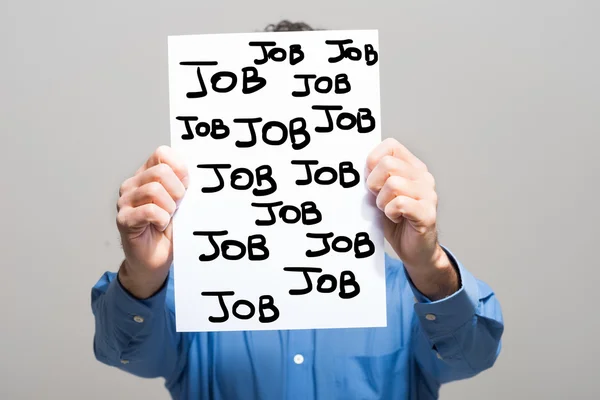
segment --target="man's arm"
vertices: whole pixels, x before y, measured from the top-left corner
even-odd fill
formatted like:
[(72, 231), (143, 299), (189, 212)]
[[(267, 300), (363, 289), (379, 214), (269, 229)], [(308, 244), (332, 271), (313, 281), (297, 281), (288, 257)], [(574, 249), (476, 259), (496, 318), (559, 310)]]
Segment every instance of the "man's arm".
[(414, 308), (418, 320), (413, 338), (415, 357), (421, 368), (422, 373), (429, 375), (432, 380), (440, 384), (471, 377), (493, 366), (501, 350), (501, 339), (504, 329), (503, 317), (500, 305), (494, 293), (488, 285), (476, 279), (448, 250), (444, 249), (455, 268), (460, 281), (460, 289), (449, 296), (438, 300), (432, 300), (423, 294), (415, 285), (407, 271), (406, 275), (416, 301)]
[(504, 329), (500, 307), (490, 288), (477, 280), (445, 249), (438, 243), (437, 228), (437, 212), (438, 198), (435, 187), (435, 180), (425, 164), (395, 139), (387, 139), (372, 151), (367, 160), (367, 186), (376, 197), (376, 204), (386, 217), (383, 224), (385, 237), (403, 262), (404, 270), (417, 302), (415, 309), (419, 322), (414, 337), (415, 354), (422, 372), (430, 377), (421, 381), (441, 383), (472, 376), (494, 364), (500, 350), (500, 339)]
[(167, 146), (158, 147), (142, 166), (129, 178), (121, 184), (117, 206), (117, 222), (125, 257), (118, 274), (106, 273), (92, 289), (92, 308), (95, 319), (94, 351), (97, 359), (104, 363), (143, 377), (163, 377), (170, 379), (182, 369), (181, 364), (187, 358), (182, 355), (186, 347), (184, 341), (187, 336), (176, 333), (172, 301), (172, 265), (173, 255), (172, 232), (172, 217), (185, 194), (189, 181), (187, 169), (180, 156)]
[(162, 377), (171, 380), (182, 370), (185, 359), (180, 353), (186, 348), (181, 343), (184, 339), (183, 334), (175, 332), (174, 314), (167, 305), (167, 297), (172, 298), (172, 280), (168, 279), (156, 294), (142, 301), (133, 296), (120, 282), (117, 274), (106, 272), (92, 289), (92, 309), (95, 320), (94, 353), (97, 359), (104, 364), (115, 367), (138, 376), (147, 378)]

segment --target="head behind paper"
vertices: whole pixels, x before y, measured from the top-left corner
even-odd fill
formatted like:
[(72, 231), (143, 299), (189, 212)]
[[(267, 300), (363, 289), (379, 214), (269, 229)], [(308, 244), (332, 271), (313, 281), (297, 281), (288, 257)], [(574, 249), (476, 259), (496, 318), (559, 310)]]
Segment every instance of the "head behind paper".
[(304, 22), (298, 21), (299, 22), (294, 22), (287, 20), (283, 20), (275, 24), (269, 24), (265, 29), (266, 32), (283, 32), (290, 31), (288, 32), (297, 31), (311, 31), (316, 30)]

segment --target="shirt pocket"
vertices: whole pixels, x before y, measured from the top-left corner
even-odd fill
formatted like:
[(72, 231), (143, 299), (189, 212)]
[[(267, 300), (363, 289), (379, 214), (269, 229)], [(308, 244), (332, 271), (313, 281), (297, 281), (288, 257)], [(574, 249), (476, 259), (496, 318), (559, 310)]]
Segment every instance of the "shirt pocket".
[(391, 399), (407, 399), (409, 378), (408, 358), (405, 349), (401, 347), (389, 352), (378, 355), (344, 355), (336, 356), (334, 361), (335, 371), (336, 399), (352, 400)]

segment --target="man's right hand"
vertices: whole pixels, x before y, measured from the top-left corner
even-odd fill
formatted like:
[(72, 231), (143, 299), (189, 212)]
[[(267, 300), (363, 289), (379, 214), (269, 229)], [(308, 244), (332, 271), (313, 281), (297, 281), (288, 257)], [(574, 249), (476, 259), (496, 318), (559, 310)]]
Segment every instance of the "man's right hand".
[(169, 146), (160, 146), (137, 171), (134, 176), (124, 181), (120, 188), (117, 210), (117, 223), (125, 255), (125, 259), (119, 271), (119, 280), (124, 287), (137, 298), (144, 299), (150, 297), (161, 288), (168, 274), (173, 257), (172, 230), (172, 217), (186, 191), (189, 181), (188, 170), (182, 159)]

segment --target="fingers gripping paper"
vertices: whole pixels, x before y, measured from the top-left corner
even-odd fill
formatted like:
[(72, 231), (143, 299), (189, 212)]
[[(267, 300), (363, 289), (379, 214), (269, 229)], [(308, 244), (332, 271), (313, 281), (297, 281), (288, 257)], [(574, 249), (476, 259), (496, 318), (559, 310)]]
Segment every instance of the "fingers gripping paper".
[(213, 331), (373, 327), (386, 325), (386, 295), (381, 214), (364, 182), (367, 154), (381, 141), (378, 31), (328, 31), (177, 36), (169, 37), (169, 67), (172, 147), (181, 154), (190, 172), (190, 186), (174, 217), (174, 265), (176, 324), (178, 331)]

